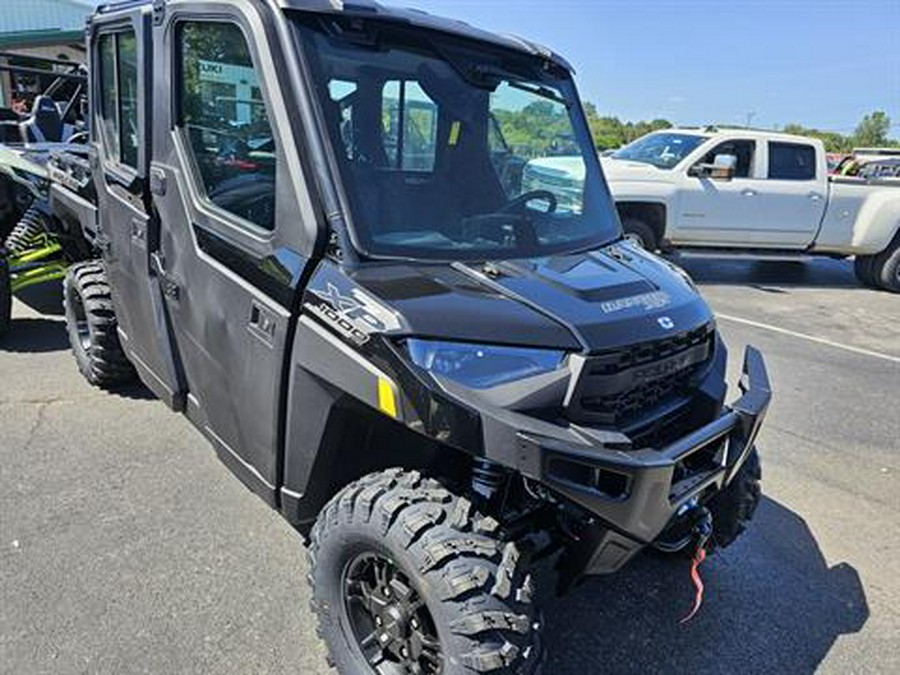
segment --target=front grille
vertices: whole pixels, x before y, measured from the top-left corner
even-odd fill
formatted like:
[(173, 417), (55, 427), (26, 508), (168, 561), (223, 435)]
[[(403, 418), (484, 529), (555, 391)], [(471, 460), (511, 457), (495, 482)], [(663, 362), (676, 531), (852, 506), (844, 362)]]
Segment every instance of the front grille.
[(590, 359), (590, 375), (607, 375), (616, 373), (634, 366), (646, 364), (661, 360), (678, 354), (699, 345), (710, 343), (714, 332), (711, 324), (706, 324), (696, 329), (682, 333), (667, 339), (633, 346), (618, 350), (602, 353)]
[(644, 434), (654, 423), (671, 417), (688, 403), (696, 374), (709, 362), (713, 353), (714, 329), (711, 323), (666, 339), (605, 352), (589, 358), (584, 366), (568, 412), (572, 420), (614, 429), (630, 434)]
[(594, 397), (588, 396), (582, 397), (582, 406), (586, 410), (594, 413), (601, 417), (597, 421), (619, 427), (627, 425), (628, 421), (654, 408), (677, 392), (682, 390), (687, 385), (689, 378), (689, 374), (681, 373), (677, 376), (665, 377), (616, 394)]

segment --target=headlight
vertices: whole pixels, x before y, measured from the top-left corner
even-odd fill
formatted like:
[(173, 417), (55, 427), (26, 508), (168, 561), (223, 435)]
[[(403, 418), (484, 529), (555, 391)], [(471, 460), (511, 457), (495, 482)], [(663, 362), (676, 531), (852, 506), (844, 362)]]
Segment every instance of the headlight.
[(448, 342), (417, 339), (408, 339), (406, 344), (411, 360), (418, 366), (435, 374), (449, 378), (460, 384), (475, 389), (484, 389), (559, 369), (565, 355), (564, 351)]

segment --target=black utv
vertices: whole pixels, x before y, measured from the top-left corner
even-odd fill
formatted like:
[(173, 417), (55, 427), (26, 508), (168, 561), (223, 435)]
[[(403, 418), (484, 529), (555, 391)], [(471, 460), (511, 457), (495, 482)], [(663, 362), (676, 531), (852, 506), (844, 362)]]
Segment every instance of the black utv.
[[(726, 546), (741, 533), (758, 503), (760, 468), (753, 444), (771, 396), (762, 357), (748, 348), (738, 402), (724, 406), (726, 352), (710, 310), (683, 271), (625, 241), (566, 61), (547, 48), (414, 11), (389, 9), (365, 0), (340, 3), (323, 0), (159, 0), (101, 7), (88, 23), (96, 207), (86, 203), (81, 218), (95, 235), (103, 259), (73, 267), (64, 285), (72, 347), (90, 381), (112, 388), (134, 373), (168, 405), (190, 418), (236, 475), (308, 538), (314, 614), (340, 673), (538, 673), (542, 657), (532, 571), (541, 560), (554, 565), (563, 591), (585, 575), (614, 572), (646, 546), (672, 552)], [(529, 188), (527, 163), (554, 156), (583, 161), (586, 181), (576, 192), (561, 175), (558, 188)]]

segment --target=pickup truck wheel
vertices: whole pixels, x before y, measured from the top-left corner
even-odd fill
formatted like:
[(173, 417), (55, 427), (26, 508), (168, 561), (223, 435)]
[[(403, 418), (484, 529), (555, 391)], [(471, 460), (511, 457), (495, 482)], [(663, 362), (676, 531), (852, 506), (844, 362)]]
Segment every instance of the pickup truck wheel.
[(644, 249), (652, 252), (657, 250), (659, 246), (658, 240), (653, 228), (640, 219), (632, 218), (626, 218), (623, 222), (623, 229), (625, 238)]
[(876, 284), (885, 290), (900, 294), (900, 233), (895, 237), (890, 246), (883, 252), (874, 257), (873, 266), (873, 275)]
[(874, 268), (875, 256), (856, 256), (854, 260), (854, 272), (858, 280), (865, 286), (877, 286), (876, 282)]
[(309, 550), (312, 609), (318, 620), (319, 634), (327, 644), (333, 664), (342, 675), (468, 674), (494, 672), (536, 675), (540, 666), (539, 627), (532, 601), (532, 587), (515, 544), (500, 539), (497, 522), (476, 512), (468, 500), (453, 494), (435, 480), (422, 477), (418, 472), (393, 469), (364, 477), (340, 491), (322, 511), (311, 533)]
[(745, 531), (757, 508), (761, 498), (761, 467), (758, 452), (754, 447), (741, 468), (727, 487), (711, 499), (707, 506), (713, 517), (713, 533), (708, 547), (712, 550), (729, 546)]
[(37, 209), (33, 207), (26, 212), (12, 230), (6, 239), (5, 248), (12, 254), (22, 253), (32, 247), (40, 241), (40, 237), (47, 231), (45, 224), (45, 216)]
[(136, 376), (133, 366), (128, 360), (120, 343), (117, 332), (117, 323), (109, 286), (102, 263), (95, 261), (90, 261), (70, 267), (63, 282), (63, 291), (66, 326), (72, 350), (81, 373), (92, 385), (105, 388), (126, 384), (134, 380)]
[(8, 331), (10, 326), (11, 320), (12, 297), (11, 288), (11, 281), (6, 253), (1, 247), (0, 249), (0, 336)]

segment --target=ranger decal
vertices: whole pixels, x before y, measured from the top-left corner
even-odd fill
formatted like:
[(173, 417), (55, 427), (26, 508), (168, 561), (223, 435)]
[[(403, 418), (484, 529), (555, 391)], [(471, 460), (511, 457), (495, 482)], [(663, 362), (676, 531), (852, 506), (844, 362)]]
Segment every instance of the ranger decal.
[(603, 302), (600, 306), (603, 313), (612, 313), (639, 306), (648, 311), (662, 308), (670, 304), (671, 298), (668, 293), (661, 291), (657, 291), (648, 293), (624, 298), (616, 300)]

